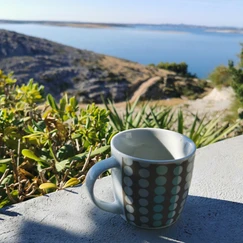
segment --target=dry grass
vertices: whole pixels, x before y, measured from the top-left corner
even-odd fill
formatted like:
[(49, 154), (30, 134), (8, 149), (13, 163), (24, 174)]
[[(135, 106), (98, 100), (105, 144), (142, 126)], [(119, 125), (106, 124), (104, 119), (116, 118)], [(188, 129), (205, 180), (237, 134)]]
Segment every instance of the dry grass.
[(142, 65), (138, 63), (131, 62), (123, 59), (119, 59), (114, 57), (108, 56), (104, 56), (103, 58), (99, 60), (99, 64), (103, 69), (112, 71), (112, 73), (120, 76), (123, 77), (128, 80), (132, 84), (137, 84), (146, 80), (147, 80), (152, 77), (159, 76), (163, 77), (164, 76), (168, 74), (172, 74), (172, 72), (166, 70), (162, 70), (152, 67)]

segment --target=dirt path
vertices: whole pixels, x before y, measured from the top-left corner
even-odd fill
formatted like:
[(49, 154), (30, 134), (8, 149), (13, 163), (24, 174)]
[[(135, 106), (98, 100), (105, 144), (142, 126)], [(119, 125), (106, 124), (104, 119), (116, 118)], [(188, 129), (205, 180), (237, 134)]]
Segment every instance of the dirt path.
[[(235, 96), (234, 92), (231, 87), (223, 88), (219, 90), (215, 88), (207, 95), (201, 99), (193, 100), (188, 100), (176, 98), (168, 99), (167, 100), (153, 101), (150, 102), (151, 105), (164, 106), (168, 106), (173, 107), (174, 110), (182, 109), (187, 115), (187, 123), (191, 123), (193, 118), (191, 113), (196, 114), (200, 117), (202, 117), (206, 114), (207, 118), (210, 119), (220, 114), (226, 115), (230, 112), (230, 108)], [(133, 101), (147, 89), (151, 83), (155, 82), (157, 76), (149, 80), (141, 85), (139, 89), (136, 91), (131, 100), (131, 102), (133, 98)], [(120, 114), (124, 113), (126, 102), (123, 102), (115, 104), (117, 110)], [(139, 106), (136, 108), (139, 109)]]
[(131, 103), (137, 100), (137, 98), (138, 98), (146, 92), (150, 86), (154, 84), (162, 78), (158, 76), (157, 77), (153, 77), (149, 79), (140, 85), (140, 86), (134, 93), (130, 100)]
[[(235, 97), (234, 90), (230, 87), (219, 89), (214, 88), (209, 94), (204, 97), (200, 99), (194, 100), (189, 100), (178, 98), (173, 98), (165, 100), (150, 101), (151, 106), (155, 105), (159, 107), (160, 106), (169, 106), (176, 110), (181, 109), (188, 114), (188, 117), (191, 117), (190, 113), (197, 114), (201, 117), (206, 114), (209, 119), (214, 117), (215, 115), (223, 113), (226, 115), (230, 112), (231, 105)], [(156, 76), (149, 79), (142, 84), (134, 93), (130, 100), (131, 104), (133, 102), (145, 92), (146, 92), (148, 88), (160, 79), (161, 77)], [(126, 102), (120, 102), (114, 104), (117, 110), (117, 112), (121, 114), (125, 112)], [(80, 106), (86, 107), (86, 105), (84, 104)], [(136, 109), (140, 109), (139, 105)], [(105, 105), (99, 105), (103, 107)], [(191, 122), (189, 118), (188, 122)]]
[(186, 103), (187, 109), (193, 113), (204, 114), (213, 114), (221, 112), (226, 112), (230, 110), (230, 106), (234, 99), (235, 95), (233, 89), (230, 87), (226, 87), (221, 89), (220, 90), (215, 88), (207, 95), (201, 99), (199, 99), (192, 101), (187, 101)]

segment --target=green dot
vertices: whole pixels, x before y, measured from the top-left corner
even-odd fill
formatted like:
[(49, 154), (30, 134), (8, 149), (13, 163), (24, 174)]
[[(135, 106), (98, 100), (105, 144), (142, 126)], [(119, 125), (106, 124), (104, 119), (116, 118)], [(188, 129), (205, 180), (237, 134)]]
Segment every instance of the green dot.
[(179, 193), (181, 188), (179, 187), (181, 186), (174, 186), (171, 191), (172, 194), (178, 194)]
[(180, 207), (182, 207), (183, 208), (186, 201), (186, 199), (185, 199), (181, 202)]
[(142, 223), (147, 223), (149, 221), (148, 217), (142, 216), (141, 215), (140, 220)]
[(126, 177), (128, 176), (124, 177), (124, 179), (123, 180), (126, 186), (132, 186), (133, 182), (130, 177)]
[(149, 191), (145, 189), (140, 189), (138, 192), (141, 197), (147, 197), (149, 195)]
[(160, 186), (162, 187), (157, 187), (155, 188), (155, 192), (157, 195), (161, 195), (165, 193), (166, 189), (165, 191), (165, 187)]
[(179, 204), (175, 203), (169, 206), (169, 210), (171, 211), (176, 209), (178, 205)]
[(163, 215), (159, 213), (157, 213), (153, 215), (153, 219), (156, 220), (161, 220), (163, 217)]
[(180, 183), (182, 179), (182, 177), (180, 176), (178, 176), (174, 178), (172, 182), (174, 184), (172, 185), (176, 185), (180, 184)]
[(158, 176), (160, 177), (157, 177), (155, 181), (157, 185), (161, 186), (165, 185), (167, 180), (166, 177), (162, 176)]
[(175, 216), (176, 212), (174, 211), (173, 211), (168, 214), (168, 218), (173, 218)]
[(160, 221), (154, 221), (153, 224), (153, 226), (158, 227), (162, 226), (162, 222)]
[(167, 219), (166, 225), (168, 225), (172, 224), (173, 220), (174, 219), (169, 219), (168, 221)]
[(190, 185), (190, 182), (187, 182), (184, 187), (185, 190), (189, 189)]
[(191, 172), (193, 168), (193, 163), (189, 163), (187, 167), (187, 172)]
[(190, 182), (192, 177), (192, 173), (188, 173), (186, 177), (186, 182)]
[(139, 199), (139, 204), (142, 206), (147, 206), (148, 204), (148, 200), (143, 198)]
[(135, 220), (135, 217), (131, 214), (129, 213), (126, 215), (128, 220), (133, 221)]
[(182, 197), (184, 200), (186, 198), (188, 194), (188, 191), (189, 190), (185, 191)]
[(149, 177), (150, 173), (147, 169), (140, 169), (139, 171), (139, 175), (144, 178), (145, 178)]
[(130, 187), (126, 186), (125, 185), (124, 190), (126, 195), (131, 196), (133, 193), (132, 189)]
[(164, 196), (160, 195), (156, 195), (158, 196), (155, 196), (154, 201), (156, 203), (162, 203), (164, 200), (165, 199)]
[(131, 176), (133, 173), (133, 171), (131, 167), (127, 166), (124, 167), (124, 172), (127, 176)]
[(148, 214), (148, 212), (149, 212), (147, 208), (143, 207), (140, 207), (139, 210), (140, 213), (143, 214)]
[(158, 166), (156, 169), (157, 174), (160, 175), (165, 175), (167, 173), (168, 169), (166, 166)]
[(155, 205), (153, 208), (154, 212), (161, 212), (163, 210), (163, 206), (161, 205)]
[(140, 187), (145, 188), (149, 186), (149, 181), (145, 179), (140, 179), (139, 182)]
[(170, 202), (173, 203), (177, 202), (179, 198), (179, 196), (177, 195), (175, 195), (171, 197)]
[(124, 158), (124, 163), (129, 166), (131, 166), (133, 164), (133, 160), (131, 159), (127, 159), (129, 158), (125, 159)]
[(177, 166), (173, 171), (174, 175), (178, 176), (179, 175), (181, 174), (183, 170), (182, 166)]

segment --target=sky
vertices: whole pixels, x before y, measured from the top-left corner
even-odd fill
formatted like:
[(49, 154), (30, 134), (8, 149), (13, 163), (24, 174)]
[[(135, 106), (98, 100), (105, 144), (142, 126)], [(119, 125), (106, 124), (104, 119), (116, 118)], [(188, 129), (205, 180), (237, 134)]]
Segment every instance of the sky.
[(136, 23), (159, 24), (169, 23), (174, 24), (188, 24), (214, 26), (226, 26), (243, 27), (243, 0), (0, 0), (0, 19), (21, 20), (41, 20), (64, 21), (96, 22), (107, 23)]

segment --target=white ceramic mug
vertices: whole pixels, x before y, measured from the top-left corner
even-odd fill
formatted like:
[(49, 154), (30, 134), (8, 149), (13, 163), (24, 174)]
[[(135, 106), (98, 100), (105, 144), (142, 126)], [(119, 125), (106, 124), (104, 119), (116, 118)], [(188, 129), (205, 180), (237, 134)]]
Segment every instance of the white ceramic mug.
[[(123, 131), (117, 134), (112, 138), (111, 145), (111, 157), (94, 165), (89, 171), (86, 178), (86, 185), (90, 197), (94, 204), (101, 209), (113, 213), (120, 214), (125, 220), (134, 225), (145, 228), (158, 228), (167, 227), (176, 222), (183, 209), (188, 193), (191, 181), (196, 147), (193, 141), (181, 134), (168, 130), (152, 128), (140, 128)], [(111, 168), (114, 196), (115, 200), (113, 203), (105, 202), (96, 198), (93, 191), (95, 182), (101, 173)]]

